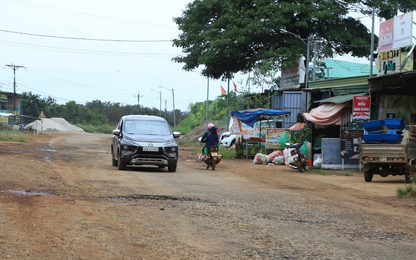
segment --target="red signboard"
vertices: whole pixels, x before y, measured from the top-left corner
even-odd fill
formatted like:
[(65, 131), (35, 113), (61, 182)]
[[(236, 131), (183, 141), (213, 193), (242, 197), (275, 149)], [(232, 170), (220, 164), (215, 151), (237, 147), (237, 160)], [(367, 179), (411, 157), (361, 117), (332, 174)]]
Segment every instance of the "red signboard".
[(371, 97), (369, 96), (354, 96), (353, 103), (353, 119), (370, 119), (370, 113), (371, 101)]

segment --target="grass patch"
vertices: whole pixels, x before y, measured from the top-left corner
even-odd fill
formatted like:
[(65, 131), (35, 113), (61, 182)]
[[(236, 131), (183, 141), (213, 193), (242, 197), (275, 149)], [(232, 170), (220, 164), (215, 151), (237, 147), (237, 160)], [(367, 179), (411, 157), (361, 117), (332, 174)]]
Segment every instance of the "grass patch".
[(97, 126), (89, 125), (84, 125), (78, 124), (75, 126), (77, 126), (84, 130), (85, 132), (90, 133), (99, 133), (108, 134), (112, 134), (112, 131), (118, 126), (108, 125), (109, 124)]
[(232, 159), (235, 154), (235, 150), (233, 150), (226, 148), (222, 148), (221, 146), (220, 150), (221, 156), (222, 154), (222, 159)]
[(27, 142), (28, 139), (34, 136), (34, 134), (25, 132), (16, 131), (8, 130), (10, 131), (5, 130), (1, 130), (0, 133), (0, 140), (7, 141), (17, 142), (22, 143)]
[(179, 147), (201, 147), (202, 150), (203, 144), (204, 143), (195, 142), (191, 142), (183, 140), (177, 139), (176, 140), (176, 141)]
[(406, 185), (405, 188), (397, 188), (396, 193), (397, 191), (397, 197), (402, 198), (416, 198), (416, 193), (414, 189), (414, 185), (410, 184), (411, 185)]
[(308, 169), (309, 173), (320, 175), (329, 175), (346, 176), (352, 176), (352, 174), (347, 172), (336, 172), (327, 170), (319, 169)]

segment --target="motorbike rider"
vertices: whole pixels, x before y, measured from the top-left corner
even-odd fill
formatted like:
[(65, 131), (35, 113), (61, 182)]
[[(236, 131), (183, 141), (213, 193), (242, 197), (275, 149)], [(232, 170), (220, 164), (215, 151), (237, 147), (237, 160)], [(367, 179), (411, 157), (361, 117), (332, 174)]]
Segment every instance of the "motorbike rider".
[(201, 139), (201, 142), (206, 142), (206, 139), (208, 135), (209, 134), (211, 129), (214, 125), (213, 123), (209, 123), (207, 126), (208, 129), (204, 134)]
[[(205, 150), (207, 151), (209, 147), (210, 147), (214, 146), (218, 148), (218, 139), (219, 141), (218, 134), (218, 128), (212, 125), (208, 134), (206, 138), (206, 141), (204, 149)], [(206, 152), (203, 153), (206, 154)]]
[[(205, 132), (201, 138), (201, 141), (199, 142), (203, 142), (206, 143), (207, 141), (207, 137), (209, 134), (211, 129), (214, 125), (213, 123), (209, 123), (207, 126), (208, 130)], [(202, 155), (204, 155), (204, 153), (205, 145), (202, 149)]]

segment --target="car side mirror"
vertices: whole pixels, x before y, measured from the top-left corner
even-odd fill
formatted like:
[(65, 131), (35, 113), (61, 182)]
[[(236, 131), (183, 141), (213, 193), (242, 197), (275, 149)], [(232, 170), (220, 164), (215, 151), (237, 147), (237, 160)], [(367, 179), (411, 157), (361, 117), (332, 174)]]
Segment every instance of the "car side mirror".
[(113, 135), (119, 136), (120, 132), (120, 130), (119, 129), (115, 129), (112, 131)]
[(175, 138), (179, 138), (181, 135), (181, 133), (179, 132), (173, 132), (173, 137)]

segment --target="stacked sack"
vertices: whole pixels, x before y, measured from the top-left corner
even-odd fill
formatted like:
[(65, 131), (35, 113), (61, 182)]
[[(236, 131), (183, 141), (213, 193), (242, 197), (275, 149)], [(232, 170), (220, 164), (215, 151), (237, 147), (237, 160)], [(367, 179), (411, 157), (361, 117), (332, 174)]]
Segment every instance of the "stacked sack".
[(282, 152), (280, 151), (275, 151), (267, 155), (261, 153), (257, 153), (254, 158), (253, 164), (266, 164), (270, 163), (277, 164), (284, 164), (285, 162), (285, 157), (284, 157)]

